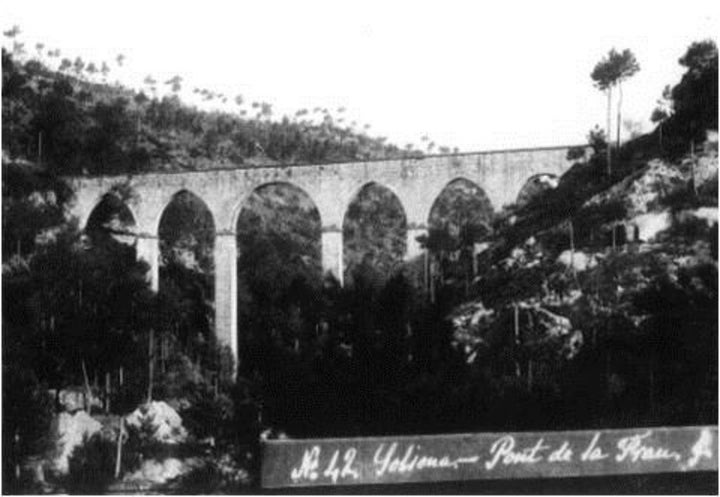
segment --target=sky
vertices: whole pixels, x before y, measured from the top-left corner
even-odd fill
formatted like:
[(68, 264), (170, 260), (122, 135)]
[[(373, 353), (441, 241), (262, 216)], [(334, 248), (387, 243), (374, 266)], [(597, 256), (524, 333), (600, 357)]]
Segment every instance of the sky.
[(208, 88), (247, 100), (272, 102), (275, 116), (291, 115), (301, 108), (346, 108), (347, 120), (371, 125), (369, 132), (402, 146), (410, 142), (420, 146), (425, 135), (438, 145), (468, 151), (580, 144), (595, 124), (605, 125), (606, 97), (594, 87), (588, 74), (610, 48), (633, 50), (642, 69), (624, 85), (623, 119), (649, 131), (649, 117), (665, 85), (677, 83), (684, 70), (677, 62), (692, 41), (718, 37), (718, 1), (695, 0), (671, 1), (607, 0), (602, 2), (532, 1), (336, 1), (315, 0), (289, 1), (79, 1), (5, 0), (0, 8), (0, 28), (21, 27), (21, 38), (32, 53), (36, 41), (61, 50), (64, 57), (113, 62), (118, 53), (126, 56), (122, 68), (112, 63), (111, 78), (137, 88), (148, 74), (161, 81), (181, 74), (188, 95), (192, 87)]

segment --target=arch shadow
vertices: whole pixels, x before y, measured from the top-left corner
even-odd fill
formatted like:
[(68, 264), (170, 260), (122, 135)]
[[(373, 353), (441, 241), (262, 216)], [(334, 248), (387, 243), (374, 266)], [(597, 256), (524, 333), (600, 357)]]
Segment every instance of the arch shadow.
[(400, 197), (392, 188), (375, 181), (371, 181), (364, 184), (355, 192), (345, 210), (342, 227), (343, 239), (343, 261), (345, 281), (352, 281), (352, 275), (355, 268), (367, 264), (376, 268), (380, 273), (391, 274), (404, 259), (407, 249), (408, 216)]
[(484, 226), (488, 227), (494, 211), (492, 204), (484, 189), (470, 179), (463, 177), (457, 177), (447, 183), (435, 198), (427, 215), (427, 224), (429, 229), (448, 229), (456, 231), (467, 225), (478, 227)]
[[(184, 251), (187, 259), (190, 253), (194, 254), (195, 259), (201, 269), (207, 271), (212, 271), (214, 267), (213, 258), (214, 260), (213, 250), (215, 242), (216, 224), (212, 211), (202, 198), (188, 189), (181, 189), (172, 195), (160, 214), (157, 223), (157, 234), (163, 256), (167, 258), (169, 250)], [(190, 264), (190, 260), (185, 259), (185, 263)]]
[(540, 194), (546, 191), (556, 188), (558, 184), (559, 178), (557, 175), (550, 173), (537, 173), (528, 178), (518, 193), (516, 200), (516, 205), (525, 205)]

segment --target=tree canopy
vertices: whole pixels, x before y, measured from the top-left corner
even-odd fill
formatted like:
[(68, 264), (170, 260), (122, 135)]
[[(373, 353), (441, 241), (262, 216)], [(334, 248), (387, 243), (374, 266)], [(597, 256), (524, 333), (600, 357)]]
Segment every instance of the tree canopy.
[(608, 53), (601, 61), (597, 63), (592, 72), (591, 77), (597, 87), (601, 90), (606, 90), (611, 87), (619, 84), (632, 76), (641, 69), (633, 53), (628, 49), (619, 52), (613, 48)]

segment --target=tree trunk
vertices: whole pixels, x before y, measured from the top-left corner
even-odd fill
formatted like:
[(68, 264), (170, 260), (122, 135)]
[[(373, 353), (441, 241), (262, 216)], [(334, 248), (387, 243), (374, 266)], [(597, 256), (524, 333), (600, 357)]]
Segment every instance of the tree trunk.
[(148, 355), (148, 381), (147, 400), (147, 404), (150, 404), (152, 400), (153, 380), (154, 372), (154, 330), (151, 328), (149, 332)]
[(605, 375), (606, 395), (609, 400), (611, 398), (610, 385), (610, 352), (606, 346), (605, 355), (605, 372), (604, 377)]
[(429, 269), (430, 257), (429, 250), (426, 248), (424, 251), (424, 285), (425, 291), (429, 293)]
[(610, 177), (612, 173), (611, 158), (611, 141), (610, 136), (611, 132), (612, 95), (612, 88), (608, 86), (607, 92), (608, 96), (607, 111), (607, 124), (606, 143), (607, 149), (606, 153), (607, 171), (608, 176)]
[(623, 95), (622, 90), (622, 86), (621, 82), (618, 82), (618, 98), (617, 111), (616, 134), (616, 148), (619, 152), (621, 143), (621, 110)]
[(119, 430), (117, 442), (116, 459), (115, 467), (115, 471), (114, 475), (116, 479), (120, 477), (121, 467), (122, 450), (124, 427), (124, 418), (120, 415), (119, 422)]
[(651, 362), (649, 370), (649, 396), (650, 410), (652, 416), (655, 412), (655, 381), (654, 368)]
[(105, 414), (109, 414), (110, 410), (110, 406), (111, 384), (111, 379), (110, 372), (107, 372), (105, 376)]
[(38, 136), (38, 159), (37, 157), (38, 164), (42, 164), (42, 131), (39, 131)]
[(696, 160), (694, 146), (694, 141), (691, 141), (691, 178), (693, 189), (694, 194), (697, 199), (697, 187), (695, 165)]
[(569, 218), (569, 237), (571, 254), (570, 255), (570, 262), (572, 270), (573, 275), (577, 278), (576, 270), (574, 263), (575, 248), (574, 239), (574, 228), (572, 218)]
[(19, 445), (20, 447), (20, 443), (21, 437), (20, 439), (19, 429), (16, 429), (13, 439), (14, 448), (15, 456), (16, 461), (14, 467), (14, 474), (16, 481), (20, 479), (21, 475), (21, 471), (20, 462), (17, 455), (20, 451)]
[[(514, 338), (515, 348), (516, 352), (518, 347), (520, 343), (519, 316), (519, 309), (517, 303), (513, 303), (514, 317)], [(521, 378), (521, 369), (519, 360), (515, 359), (516, 371), (516, 376), (518, 379)]]
[(166, 334), (162, 333), (160, 337), (160, 357), (161, 373), (164, 374), (166, 373)]
[(472, 265), (470, 264), (466, 264), (465, 271), (465, 298), (467, 299), (469, 296), (471, 272), (472, 270)]
[(433, 268), (432, 260), (430, 260), (429, 269), (429, 274), (430, 296), (430, 303), (433, 304), (435, 303), (436, 281), (434, 273)]
[(531, 358), (528, 362), (527, 384), (528, 391), (531, 392), (533, 387), (533, 362)]
[(81, 363), (86, 393), (85, 404), (85, 410), (89, 415), (91, 411), (91, 390), (85, 362), (82, 358)]

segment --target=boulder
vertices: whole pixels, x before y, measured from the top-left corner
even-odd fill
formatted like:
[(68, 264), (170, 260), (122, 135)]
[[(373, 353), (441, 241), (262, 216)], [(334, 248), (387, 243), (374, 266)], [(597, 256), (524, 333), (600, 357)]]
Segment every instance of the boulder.
[(187, 438), (187, 432), (182, 424), (182, 420), (178, 413), (170, 406), (166, 402), (160, 401), (154, 401), (149, 404), (142, 405), (125, 418), (128, 426), (139, 428), (144, 425), (153, 427), (153, 439), (162, 443), (175, 444), (185, 442)]
[(171, 457), (160, 461), (156, 459), (150, 459), (143, 461), (139, 469), (123, 478), (123, 481), (127, 483), (132, 482), (138, 485), (142, 488), (165, 483), (202, 466), (201, 462), (198, 458), (180, 459)]
[(69, 469), (69, 459), (76, 447), (80, 446), (91, 437), (100, 431), (102, 427), (101, 423), (94, 419), (84, 411), (79, 411), (73, 414), (65, 412), (60, 413), (56, 420), (57, 450), (56, 455), (53, 459), (53, 466), (56, 471), (61, 474), (67, 474)]
[(581, 251), (577, 251), (573, 252), (569, 250), (564, 250), (558, 257), (557, 262), (567, 267), (572, 267), (579, 272), (594, 268), (597, 264), (597, 260), (594, 254), (587, 254)]
[[(85, 409), (86, 390), (82, 387), (71, 387), (59, 391), (57, 396), (61, 409), (70, 413)], [(91, 407), (102, 407), (102, 401), (97, 397), (91, 394), (90, 401)]]
[(670, 212), (666, 210), (659, 212), (653, 212), (636, 216), (632, 219), (631, 224), (636, 227), (637, 241), (646, 242), (652, 241), (656, 238), (658, 234), (670, 228), (673, 220)]
[(85, 403), (86, 395), (83, 391), (77, 390), (69, 390), (61, 390), (58, 395), (59, 404), (62, 409), (70, 413), (74, 413), (85, 408)]
[(718, 177), (718, 167), (717, 142), (714, 143), (715, 150), (713, 154), (698, 157), (695, 166), (693, 173), (695, 182), (697, 188), (703, 187), (706, 183), (717, 183)]

